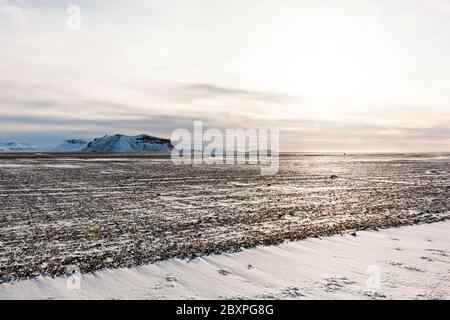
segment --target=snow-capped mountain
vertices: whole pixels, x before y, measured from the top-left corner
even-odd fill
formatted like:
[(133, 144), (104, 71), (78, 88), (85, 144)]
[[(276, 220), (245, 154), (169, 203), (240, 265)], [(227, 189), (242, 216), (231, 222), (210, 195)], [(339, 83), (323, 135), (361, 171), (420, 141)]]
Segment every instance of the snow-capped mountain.
[(55, 147), (53, 151), (60, 152), (76, 152), (81, 150), (87, 147), (88, 143), (87, 141), (80, 139), (72, 139), (64, 141), (62, 144), (58, 145), (60, 146)]
[(80, 150), (83, 152), (125, 152), (123, 153), (132, 152), (148, 152), (167, 153), (172, 151), (173, 147), (169, 139), (163, 139), (143, 134), (136, 136), (129, 136), (117, 134), (115, 135), (106, 135), (102, 138), (98, 138), (89, 143), (86, 148)]
[(13, 142), (1, 143), (0, 141), (0, 152), (12, 152), (31, 151), (35, 151), (36, 149), (36, 147), (28, 143), (19, 143)]

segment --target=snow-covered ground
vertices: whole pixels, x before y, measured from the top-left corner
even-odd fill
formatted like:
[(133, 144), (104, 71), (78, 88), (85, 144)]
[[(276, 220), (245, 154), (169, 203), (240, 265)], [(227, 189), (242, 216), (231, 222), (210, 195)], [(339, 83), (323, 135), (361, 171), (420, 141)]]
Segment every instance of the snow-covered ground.
[(263, 246), (236, 253), (207, 256), (188, 261), (176, 259), (138, 267), (99, 271), (81, 276), (80, 289), (76, 289), (77, 280), (71, 284), (73, 289), (68, 289), (66, 277), (53, 278), (39, 277), (34, 279), (0, 285), (0, 299), (203, 299), (253, 298), (262, 299), (425, 299), (450, 299), (450, 221), (442, 222), (387, 229), (379, 231), (360, 231), (355, 236), (350, 234), (285, 243), (277, 246)]
[(280, 155), (280, 172), (273, 176), (261, 176), (259, 166), (250, 164), (228, 165), (175, 165), (169, 157), (137, 156), (121, 154), (119, 159), (104, 156), (99, 160), (60, 154), (49, 157), (36, 158), (23, 155), (0, 157), (0, 283), (22, 280), (41, 275), (64, 275), (69, 265), (76, 264), (85, 273), (108, 268), (130, 267), (173, 258), (186, 258), (193, 254), (209, 254), (235, 251), (260, 245), (276, 245), (285, 240), (297, 240), (320, 236), (339, 234), (348, 230), (369, 230), (450, 219), (450, 156), (436, 159), (424, 154), (425, 160), (418, 160), (418, 155), (395, 155), (396, 160), (386, 161), (391, 155), (318, 156)]

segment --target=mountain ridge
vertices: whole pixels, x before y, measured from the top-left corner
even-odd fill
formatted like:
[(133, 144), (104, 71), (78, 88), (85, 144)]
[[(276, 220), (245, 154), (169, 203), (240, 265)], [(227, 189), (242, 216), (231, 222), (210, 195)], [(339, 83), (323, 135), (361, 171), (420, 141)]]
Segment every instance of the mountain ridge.
[(88, 143), (86, 147), (80, 150), (82, 152), (122, 152), (126, 153), (139, 152), (154, 152), (169, 153), (173, 148), (170, 139), (159, 138), (145, 134), (130, 136), (119, 134), (113, 135), (106, 135), (100, 138), (97, 138)]
[(89, 142), (84, 139), (68, 139), (59, 145), (53, 146), (37, 147), (31, 144), (27, 143), (8, 142), (4, 143), (0, 142), (0, 152), (63, 152), (106, 153), (170, 153), (173, 148), (170, 139), (161, 138), (145, 134), (131, 136), (120, 134), (109, 135), (107, 134), (102, 137), (96, 138)]

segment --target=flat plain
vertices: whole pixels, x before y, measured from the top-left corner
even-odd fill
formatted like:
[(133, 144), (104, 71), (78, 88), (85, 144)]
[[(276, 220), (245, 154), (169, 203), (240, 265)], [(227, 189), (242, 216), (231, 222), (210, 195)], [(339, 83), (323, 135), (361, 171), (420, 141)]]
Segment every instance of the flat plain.
[(273, 176), (261, 176), (259, 167), (254, 165), (174, 165), (169, 158), (159, 156), (101, 155), (91, 156), (67, 154), (39, 155), (8, 154), (0, 157), (0, 283), (30, 278), (40, 275), (63, 275), (69, 266), (75, 265), (85, 272), (106, 268), (128, 267), (173, 258), (194, 258), (207, 254), (236, 251), (261, 245), (277, 244), (284, 241), (349, 233), (357, 235), (354, 231), (440, 221), (450, 218), (450, 154), (364, 154), (352, 155), (282, 154), (280, 158), (280, 172)]

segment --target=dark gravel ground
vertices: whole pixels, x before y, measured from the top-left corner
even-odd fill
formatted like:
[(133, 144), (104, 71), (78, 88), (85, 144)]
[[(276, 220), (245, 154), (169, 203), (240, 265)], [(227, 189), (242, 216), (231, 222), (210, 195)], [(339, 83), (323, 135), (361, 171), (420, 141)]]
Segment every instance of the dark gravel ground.
[(262, 177), (257, 167), (248, 165), (232, 166), (221, 165), (177, 166), (163, 157), (109, 158), (105, 155), (90, 159), (78, 158), (61, 155), (37, 158), (29, 155), (22, 157), (15, 155), (0, 158), (0, 283), (44, 275), (64, 274), (68, 265), (77, 265), (84, 273), (98, 269), (136, 265), (174, 257), (183, 258), (226, 251), (235, 251), (241, 248), (280, 243), (284, 240), (323, 236), (364, 229), (374, 229), (418, 223), (439, 221), (450, 218), (450, 155), (352, 155), (348, 156), (292, 155), (281, 155), (281, 166), (279, 175)]

